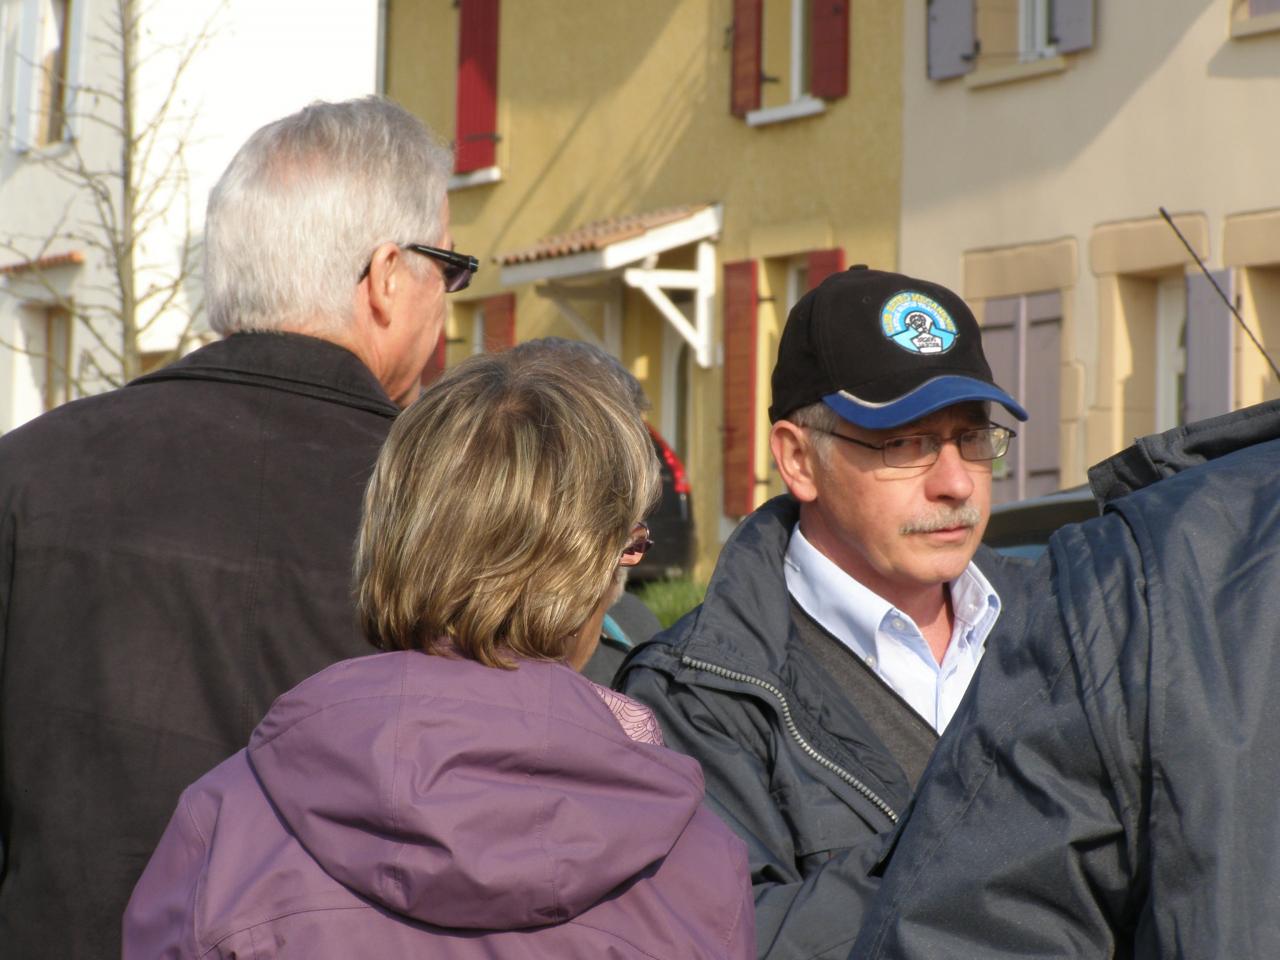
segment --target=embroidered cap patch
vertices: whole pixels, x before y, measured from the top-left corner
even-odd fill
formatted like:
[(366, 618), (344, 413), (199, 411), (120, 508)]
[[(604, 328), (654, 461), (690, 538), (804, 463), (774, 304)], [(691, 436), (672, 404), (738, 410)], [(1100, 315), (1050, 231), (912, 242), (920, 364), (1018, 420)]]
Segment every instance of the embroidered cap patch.
[(905, 291), (895, 295), (886, 302), (881, 313), (881, 322), (884, 335), (906, 351), (921, 355), (935, 355), (945, 353), (954, 345), (958, 335), (955, 323), (945, 308), (934, 300), (918, 292)]

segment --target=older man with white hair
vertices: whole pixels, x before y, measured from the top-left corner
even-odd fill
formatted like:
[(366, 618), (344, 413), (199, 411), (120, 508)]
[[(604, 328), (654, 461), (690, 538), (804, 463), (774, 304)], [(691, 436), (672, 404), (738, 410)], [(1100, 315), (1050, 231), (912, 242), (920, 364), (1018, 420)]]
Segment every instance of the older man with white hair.
[(210, 195), (206, 229), (206, 300), (212, 327), (225, 338), (111, 393), (67, 404), (0, 439), (0, 818), (6, 860), (0, 879), (0, 942), (7, 957), (118, 957), (120, 915), (184, 785), (240, 747), (275, 696), (331, 662), (365, 652), (349, 596), (351, 552), (363, 488), (394, 416), (414, 398), (444, 321), (444, 294), (465, 288), (478, 263), (452, 250), (446, 189), (451, 154), (418, 120), (390, 101), (373, 98), (341, 103), (318, 103), (258, 130), (241, 148)]

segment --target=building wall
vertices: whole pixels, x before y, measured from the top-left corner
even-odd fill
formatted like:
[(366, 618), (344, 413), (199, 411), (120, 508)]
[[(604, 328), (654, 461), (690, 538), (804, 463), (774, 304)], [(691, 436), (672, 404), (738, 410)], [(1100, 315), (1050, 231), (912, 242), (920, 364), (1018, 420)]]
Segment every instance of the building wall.
[[(448, 357), (454, 363), (473, 348), (469, 325), (477, 302), (505, 291), (494, 256), (597, 219), (687, 204), (717, 202), (723, 209), (723, 230), (715, 245), (718, 278), (725, 263), (755, 258), (761, 267), (761, 306), (756, 458), (756, 502), (780, 488), (767, 453), (767, 378), (785, 308), (775, 271), (763, 268), (808, 250), (842, 247), (849, 263), (895, 266), (900, 154), (901, 13), (898, 4), (850, 3), (849, 93), (817, 115), (752, 128), (729, 111), (732, 0), (655, 0), (643, 4), (510, 0), (501, 4), (497, 85), (500, 182), (454, 190), (450, 196), (456, 247), (480, 257), (484, 266), (466, 295), (453, 300)], [(721, 490), (724, 409), (721, 350), (709, 370), (690, 367), (685, 410), (673, 411), (670, 328), (636, 290), (624, 300), (620, 357), (643, 382), (655, 407), (651, 420), (667, 433), (683, 415), (684, 457), (694, 490), (700, 576), (708, 576), (722, 540), (739, 517), (724, 515)], [(454, 129), (459, 10), (451, 0), (394, 0), (388, 9), (387, 91), (448, 138)], [(553, 305), (527, 284), (516, 287), (517, 338), (577, 334)], [(689, 249), (663, 258), (661, 266), (689, 265)], [(713, 310), (716, 343), (721, 342), (721, 305), (718, 294)], [(777, 21), (779, 0), (765, 0), (766, 24)], [(584, 304), (587, 320), (603, 328), (600, 308)], [(768, 73), (778, 50), (766, 38), (764, 62)], [(769, 84), (764, 105), (777, 95)]]
[[(154, 60), (139, 78), (137, 116), (150, 117), (170, 89), (176, 63), (159, 48), (169, 44), (183, 46), (209, 21), (209, 43), (194, 59), (176, 94), (175, 118), (194, 118), (185, 149), (188, 183), (144, 238), (143, 257), (155, 267), (140, 272), (140, 282), (172, 274), (181, 244), (201, 233), (207, 193), (236, 150), (253, 130), (316, 99), (343, 99), (374, 92), (378, 83), (378, 0), (340, 0), (318, 5), (300, 0), (230, 0), (216, 16), (217, 0), (162, 0), (147, 4), (140, 53)], [(40, 159), (70, 154), (67, 142), (24, 151), (14, 139), (20, 35), (26, 17), (45, 0), (0, 0), (0, 241), (17, 236), (26, 250), (35, 250), (65, 216), (67, 225), (93, 219), (89, 198), (60, 180)], [(110, 37), (114, 3), (103, 0), (72, 0), (72, 70), (83, 85), (106, 84), (118, 70), (96, 38)], [(45, 359), (0, 347), (0, 433), (39, 414), (44, 406)], [(50, 294), (28, 274), (0, 278), (0, 340), (37, 352), (43, 350), (32, 320)], [(84, 265), (57, 268), (44, 275), (50, 284), (83, 300), (95, 285), (112, 283), (106, 259), (100, 252), (70, 240), (53, 243), (48, 252), (57, 253), (73, 247), (85, 252)], [(119, 170), (120, 139), (101, 125), (84, 118), (73, 125), (76, 146), (96, 169)], [(184, 323), (184, 313), (199, 303), (198, 269), (173, 308), (156, 323), (141, 345), (147, 351), (171, 350)], [(73, 357), (93, 350), (105, 365), (112, 362), (83, 328), (74, 331)], [(0, 266), (23, 260), (12, 250), (0, 249)], [(80, 96), (78, 109), (97, 110), (89, 96)], [(152, 160), (157, 171), (168, 155), (162, 148)]]
[[(1096, 1), (1092, 48), (1030, 64), (1009, 64), (938, 82), (927, 77), (928, 7), (921, 2), (904, 5), (904, 131), (900, 260), (903, 270), (952, 284), (981, 311), (987, 298), (1059, 289), (1063, 295), (1060, 379), (1060, 449), (1063, 485), (1084, 482), (1086, 467), (1127, 444), (1135, 436), (1166, 425), (1154, 406), (1158, 367), (1152, 352), (1161, 291), (1199, 272), (1157, 210), (1166, 207), (1211, 268), (1236, 267), (1233, 279), (1247, 320), (1269, 342), (1278, 349), (1276, 267), (1280, 262), (1280, 196), (1273, 163), (1280, 145), (1275, 105), (1280, 97), (1280, 24), (1274, 14), (1249, 20), (1239, 0), (1165, 0), (1158, 5)], [(1275, 376), (1237, 330), (1228, 332), (1235, 363), (1221, 365), (1221, 377), (1231, 377), (1233, 406), (1280, 395)]]

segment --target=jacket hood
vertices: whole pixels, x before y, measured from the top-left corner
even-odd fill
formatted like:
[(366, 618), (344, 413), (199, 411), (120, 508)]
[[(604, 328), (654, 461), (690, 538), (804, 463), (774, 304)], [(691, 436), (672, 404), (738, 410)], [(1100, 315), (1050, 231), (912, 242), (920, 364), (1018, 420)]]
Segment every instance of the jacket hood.
[(1263, 441), (1280, 438), (1280, 401), (1270, 401), (1217, 417), (1207, 419), (1141, 438), (1120, 453), (1098, 463), (1088, 471), (1090, 487), (1101, 506), (1164, 478)]
[(671, 849), (702, 802), (701, 768), (690, 758), (629, 739), (588, 681), (560, 664), (525, 662), (510, 672), (463, 660), (401, 651), (346, 661), (317, 674), (277, 700), (250, 740), (248, 760), (279, 815), (312, 857), (336, 880), (391, 911), (437, 926), (494, 930), (533, 927), (570, 919), (655, 866)]

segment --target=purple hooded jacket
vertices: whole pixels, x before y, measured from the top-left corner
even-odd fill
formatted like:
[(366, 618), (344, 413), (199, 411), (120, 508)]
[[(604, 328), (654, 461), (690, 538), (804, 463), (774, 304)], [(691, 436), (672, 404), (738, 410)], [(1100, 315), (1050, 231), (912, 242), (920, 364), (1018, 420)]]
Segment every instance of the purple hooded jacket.
[(591, 683), (563, 665), (526, 661), (510, 672), (467, 661), (402, 651), (346, 661), (318, 673), (278, 699), (243, 749), (188, 788), (133, 895), (124, 918), (124, 960), (178, 957), (315, 958), (751, 958), (755, 951), (751, 892), (745, 845), (702, 805), (703, 779), (696, 760), (629, 737)]

